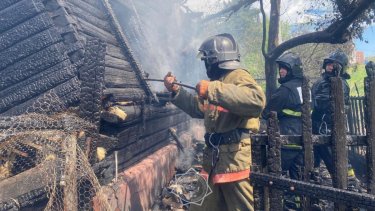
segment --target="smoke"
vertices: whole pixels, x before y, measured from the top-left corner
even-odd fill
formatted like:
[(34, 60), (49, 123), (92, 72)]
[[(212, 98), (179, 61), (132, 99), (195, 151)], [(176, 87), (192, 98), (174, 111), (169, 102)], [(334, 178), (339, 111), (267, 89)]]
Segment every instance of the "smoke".
[(190, 124), (189, 129), (186, 133), (181, 133), (179, 138), (184, 144), (184, 152), (181, 152), (178, 157), (176, 163), (176, 169), (180, 172), (185, 172), (189, 170), (192, 166), (197, 165), (202, 165), (203, 152), (204, 140), (205, 129), (202, 120), (191, 120)]
[[(130, 44), (137, 61), (141, 64), (143, 70), (148, 73), (150, 78), (163, 78), (167, 72), (171, 72), (176, 75), (178, 80), (188, 84), (193, 85), (206, 74), (202, 62), (196, 59), (196, 54), (202, 39), (197, 39), (199, 26), (200, 13), (194, 13), (185, 6), (182, 1), (170, 0), (111, 0), (110, 2), (115, 13), (125, 34), (129, 40)], [(154, 89), (163, 89), (162, 84), (152, 83)]]
[[(157, 78), (162, 79), (168, 72), (172, 72), (176, 76), (178, 81), (194, 86), (200, 79), (207, 79), (204, 63), (195, 57), (201, 44), (207, 37), (221, 33), (231, 33), (240, 45), (240, 52), (246, 69), (258, 71), (262, 69), (264, 61), (262, 60), (260, 49), (261, 26), (258, 13), (248, 8), (233, 15), (229, 18), (225, 15), (209, 21), (205, 20), (206, 15), (217, 13), (235, 2), (231, 0), (211, 0), (207, 1), (187, 0), (110, 0), (113, 9), (119, 21), (123, 31), (129, 40), (130, 45), (136, 59), (144, 71), (149, 74), (149, 78)], [(161, 91), (165, 88), (162, 83), (154, 82), (149, 82), (155, 91)], [(251, 59), (245, 59), (248, 54), (251, 54)], [(257, 75), (263, 76), (263, 72)], [(244, 18), (245, 14), (249, 17)]]

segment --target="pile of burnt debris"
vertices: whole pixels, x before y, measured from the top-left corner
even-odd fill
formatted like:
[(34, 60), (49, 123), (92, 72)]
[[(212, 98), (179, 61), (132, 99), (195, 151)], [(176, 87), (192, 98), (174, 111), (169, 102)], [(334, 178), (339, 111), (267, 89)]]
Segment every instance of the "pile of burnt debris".
[(207, 179), (201, 176), (203, 152), (204, 146), (205, 146), (203, 141), (194, 139), (191, 148), (185, 148), (183, 152), (179, 156), (176, 167), (176, 174), (168, 184), (163, 188), (159, 197), (155, 202), (152, 209), (154, 211), (168, 211), (172, 210), (175, 211), (188, 210), (191, 203), (200, 203), (201, 199), (204, 197), (207, 192)]

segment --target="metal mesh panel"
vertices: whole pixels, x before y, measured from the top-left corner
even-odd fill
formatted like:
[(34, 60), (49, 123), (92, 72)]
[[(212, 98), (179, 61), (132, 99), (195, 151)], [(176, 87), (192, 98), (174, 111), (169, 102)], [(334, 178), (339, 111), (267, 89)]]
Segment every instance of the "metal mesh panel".
[(29, 108), (26, 114), (18, 116), (0, 118), (0, 210), (9, 210), (30, 207), (40, 210), (92, 210), (94, 206), (102, 210), (110, 210), (106, 199), (101, 192), (101, 187), (88, 160), (89, 155), (82, 150), (88, 136), (95, 142), (96, 126), (78, 117), (72, 112), (65, 112), (55, 113), (54, 111), (62, 109), (55, 106), (61, 105), (58, 98), (49, 93), (48, 97), (42, 98)]

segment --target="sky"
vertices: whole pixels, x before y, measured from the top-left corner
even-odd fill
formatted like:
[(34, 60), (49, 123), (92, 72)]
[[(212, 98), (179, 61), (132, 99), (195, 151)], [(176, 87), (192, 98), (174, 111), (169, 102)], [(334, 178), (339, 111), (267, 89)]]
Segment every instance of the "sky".
[[(281, 11), (281, 16), (282, 20), (286, 21), (292, 24), (300, 23), (305, 22), (309, 19), (314, 18), (314, 12), (307, 13), (303, 14), (297, 14), (297, 12), (308, 8), (310, 3), (314, 3), (314, 0), (282, 0)], [(356, 50), (364, 52), (366, 57), (371, 56), (375, 56), (375, 25), (367, 28), (364, 32), (363, 36), (364, 40), (362, 42), (357, 38), (354, 42), (356, 46)], [(188, 0), (186, 5), (190, 7), (193, 11), (207, 12), (207, 11), (211, 12), (215, 12), (216, 6), (218, 2), (231, 2), (231, 0), (204, 0), (206, 1), (198, 0)], [(270, 6), (269, 3), (265, 2), (265, 10), (268, 11)], [(364, 42), (367, 41), (368, 43)]]
[[(375, 56), (375, 25), (372, 25), (365, 30), (363, 36), (364, 41), (360, 41), (359, 39), (355, 40), (356, 50), (361, 51), (362, 51), (365, 53), (365, 57), (371, 56)], [(365, 43), (365, 40), (369, 41), (367, 42), (369, 43)]]

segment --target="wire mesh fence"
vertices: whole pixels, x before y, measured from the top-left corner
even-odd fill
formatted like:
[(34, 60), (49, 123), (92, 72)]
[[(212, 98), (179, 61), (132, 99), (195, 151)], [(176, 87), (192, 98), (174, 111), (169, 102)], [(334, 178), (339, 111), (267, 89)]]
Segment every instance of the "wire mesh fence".
[(62, 112), (61, 102), (58, 102), (58, 98), (53, 98), (53, 93), (49, 93), (49, 96), (35, 102), (23, 115), (7, 117), (0, 117), (0, 210), (11, 210), (32, 207), (39, 210), (93, 210), (94, 204), (101, 210), (110, 210), (106, 199), (101, 191), (101, 187), (89, 162), (92, 153), (86, 150), (82, 150), (88, 137), (95, 141), (96, 133), (96, 126), (80, 118), (72, 112)]

